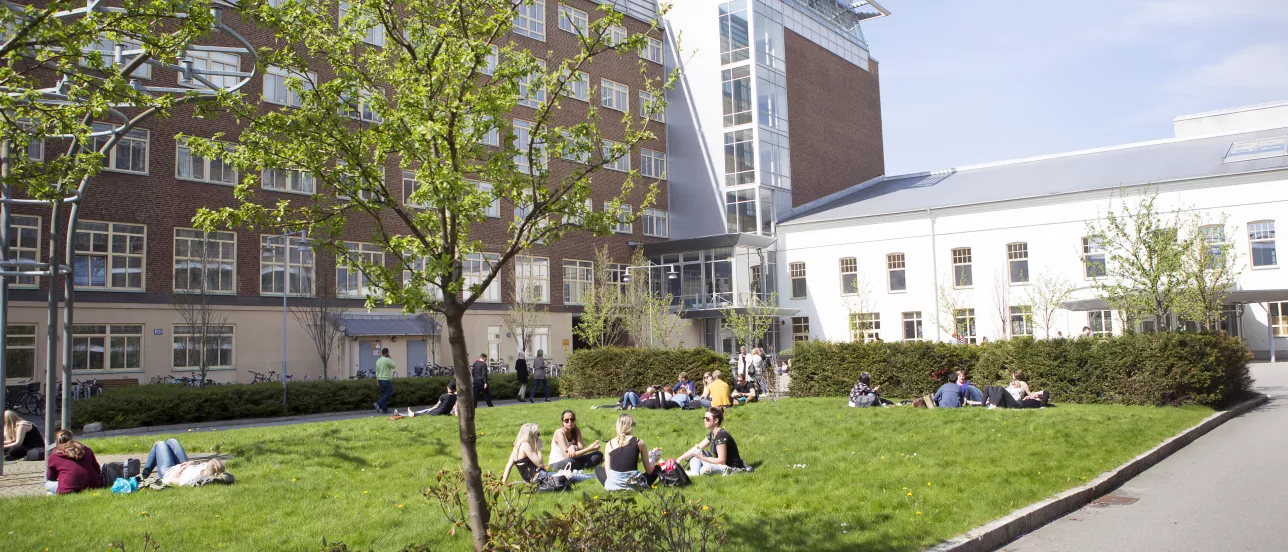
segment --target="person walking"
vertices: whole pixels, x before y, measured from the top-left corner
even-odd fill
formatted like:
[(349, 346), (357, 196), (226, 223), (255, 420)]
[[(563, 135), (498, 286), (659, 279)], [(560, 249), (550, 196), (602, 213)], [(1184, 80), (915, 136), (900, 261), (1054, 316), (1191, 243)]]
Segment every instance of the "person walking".
[(489, 407), (493, 407), (488, 381), (488, 354), (481, 354), (479, 358), (473, 363), (471, 369), (475, 406), (478, 407), (480, 395), (483, 398)]
[(544, 357), (544, 350), (539, 348), (532, 363), (532, 372), (533, 382), (529, 399), (529, 403), (534, 403), (536, 392), (538, 387), (542, 387), (544, 402), (549, 402), (547, 363)]
[(396, 367), (394, 362), (390, 357), (389, 348), (383, 348), (381, 352), (381, 356), (376, 362), (376, 377), (380, 394), (379, 398), (375, 405), (376, 410), (380, 413), (388, 413), (388, 406), (393, 396), (392, 375)]
[(515, 370), (517, 378), (519, 384), (518, 399), (522, 403), (526, 394), (529, 375), (525, 352), (524, 350), (520, 349), (517, 355), (517, 359), (515, 363)]
[(740, 349), (734, 373), (735, 378), (741, 375), (746, 375), (749, 362), (746, 346), (745, 345), (740, 347)]
[(769, 389), (765, 367), (766, 358), (762, 348), (757, 347), (752, 350), (745, 375), (748, 381), (756, 382), (762, 390)]

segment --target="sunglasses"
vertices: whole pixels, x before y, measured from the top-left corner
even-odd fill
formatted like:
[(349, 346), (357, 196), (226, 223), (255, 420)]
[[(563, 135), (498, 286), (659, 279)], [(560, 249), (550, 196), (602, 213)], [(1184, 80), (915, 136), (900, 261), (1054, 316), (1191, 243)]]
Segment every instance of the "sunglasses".
[(709, 416), (705, 416), (704, 419), (704, 421), (714, 421), (714, 418), (713, 418)]
[(565, 423), (571, 423), (575, 422), (575, 418), (566, 418), (562, 420), (564, 424)]

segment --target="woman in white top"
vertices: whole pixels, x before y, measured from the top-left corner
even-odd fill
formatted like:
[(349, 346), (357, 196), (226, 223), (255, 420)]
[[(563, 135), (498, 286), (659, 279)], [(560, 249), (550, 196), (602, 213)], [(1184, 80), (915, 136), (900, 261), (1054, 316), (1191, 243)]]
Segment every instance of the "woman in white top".
[(164, 474), (162, 481), (168, 485), (177, 486), (197, 486), (198, 482), (208, 477), (214, 477), (224, 473), (226, 469), (224, 462), (217, 457), (206, 462), (192, 461), (185, 462), (171, 467)]
[(997, 387), (989, 387), (986, 391), (986, 400), (989, 404), (987, 408), (1043, 408), (1049, 403), (1049, 393), (1045, 391), (1032, 392), (1021, 369), (1013, 373), (1013, 378), (1009, 385), (1004, 389), (1005, 393), (996, 392)]
[(576, 424), (576, 414), (571, 410), (565, 410), (561, 416), (562, 427), (554, 431), (549, 458), (549, 465), (552, 470), (557, 470), (567, 468), (578, 471), (595, 467), (603, 462), (603, 455), (599, 450), (601, 445), (598, 440), (587, 446), (583, 444), (582, 435), (579, 428)]

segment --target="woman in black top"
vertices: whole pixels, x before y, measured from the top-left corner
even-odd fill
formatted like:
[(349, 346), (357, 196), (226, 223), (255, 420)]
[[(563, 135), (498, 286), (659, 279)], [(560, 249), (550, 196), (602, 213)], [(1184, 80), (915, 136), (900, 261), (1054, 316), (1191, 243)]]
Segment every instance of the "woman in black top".
[(44, 443), (41, 434), (34, 424), (23, 419), (15, 412), (7, 409), (4, 413), (4, 449), (5, 460), (12, 461), (27, 459), (29, 452), (35, 451), (33, 460), (43, 460)]
[(723, 427), (724, 410), (720, 408), (711, 408), (704, 413), (703, 424), (709, 432), (707, 438), (682, 455), (677, 461), (682, 463), (686, 459), (690, 460), (688, 472), (690, 476), (713, 474), (731, 474), (750, 470), (741, 457), (736, 441)]
[(518, 394), (518, 399), (521, 403), (525, 398), (529, 374), (524, 350), (518, 351), (518, 357), (515, 363), (515, 370), (518, 382), (520, 386)]
[[(629, 490), (653, 484), (658, 474), (657, 460), (660, 455), (660, 449), (648, 450), (646, 444), (634, 436), (635, 420), (630, 414), (622, 414), (617, 418), (617, 435), (607, 443), (607, 466), (596, 467), (595, 474), (607, 491)], [(644, 471), (638, 469), (642, 463)]]

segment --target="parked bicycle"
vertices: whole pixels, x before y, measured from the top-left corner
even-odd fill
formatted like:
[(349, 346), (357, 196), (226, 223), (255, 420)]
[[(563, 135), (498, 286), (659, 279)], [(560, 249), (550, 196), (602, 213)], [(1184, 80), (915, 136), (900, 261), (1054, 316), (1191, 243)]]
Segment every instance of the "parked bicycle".
[(248, 372), (252, 375), (252, 383), (271, 382), (278, 381), (279, 377), (275, 371), (270, 370), (267, 374), (252, 371)]
[(15, 411), (22, 413), (36, 416), (40, 416), (44, 414), (45, 395), (40, 392), (41, 388), (41, 383), (28, 380), (20, 384), (25, 386), (10, 403)]

